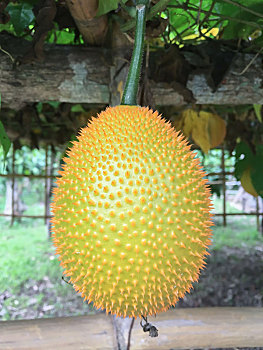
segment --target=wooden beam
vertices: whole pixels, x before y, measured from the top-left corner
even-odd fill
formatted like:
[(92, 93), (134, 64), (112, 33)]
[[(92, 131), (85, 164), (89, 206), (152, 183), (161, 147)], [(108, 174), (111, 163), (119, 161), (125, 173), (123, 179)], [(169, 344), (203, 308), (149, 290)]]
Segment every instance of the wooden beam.
[[(157, 318), (149, 317), (148, 321), (158, 328), (159, 334), (158, 338), (153, 338), (149, 337), (148, 333), (143, 334), (141, 326), (137, 321), (132, 332), (131, 343), (131, 350), (162, 350), (173, 349), (226, 348), (249, 347), (260, 347), (263, 343), (263, 308), (243, 307), (216, 307), (212, 308), (189, 308), (170, 310), (168, 312), (157, 315)], [(128, 326), (126, 322), (126, 329), (122, 329), (122, 334), (128, 334)]]
[[(215, 307), (213, 308), (195, 308), (175, 309), (159, 314), (155, 317), (149, 317), (148, 321), (158, 328), (159, 334), (158, 338), (150, 338), (148, 333), (144, 333), (137, 318), (132, 332), (131, 343), (131, 350), (139, 350), (205, 348), (260, 347), (263, 343), (263, 308), (245, 307)], [(104, 314), (97, 315), (43, 319), (0, 322), (0, 350), (36, 349), (49, 350), (64, 350), (71, 349), (78, 350), (101, 349), (105, 350), (110, 349), (126, 350), (127, 342), (127, 337), (131, 319), (124, 319), (120, 318), (114, 319), (115, 327), (111, 317)]]
[(53, 318), (29, 320), (9, 321), (0, 323), (0, 350), (6, 350), (64, 350), (118, 350), (117, 345), (114, 326), (111, 317), (104, 314), (96, 314), (98, 315), (71, 317)]
[[(18, 110), (26, 104), (41, 101), (56, 101), (74, 103), (101, 104), (118, 104), (120, 100), (120, 90), (127, 72), (129, 61), (123, 52), (113, 52), (107, 49), (60, 45), (46, 46), (44, 62), (26, 63), (16, 67), (11, 60), (24, 56), (31, 44), (23, 39), (0, 33), (0, 91), (3, 105)], [(215, 94), (207, 84), (204, 73), (195, 71), (190, 74), (187, 83), (187, 88), (192, 92), (197, 104), (226, 104), (230, 105), (253, 104), (263, 104), (263, 70), (261, 62), (262, 56), (256, 56), (238, 53), (225, 77)], [(174, 83), (174, 89), (169, 83), (150, 81), (149, 87), (154, 106), (171, 105), (183, 105), (188, 104)], [(121, 77), (120, 85), (117, 77)], [(116, 58), (120, 64), (116, 64)], [(117, 78), (117, 84), (113, 81)]]
[[(43, 62), (24, 63), (18, 66), (14, 65), (9, 55), (0, 51), (0, 90), (3, 105), (15, 109), (20, 109), (28, 103), (51, 101), (56, 101), (72, 103), (107, 104), (110, 100), (110, 91), (109, 89), (111, 58), (104, 49), (96, 48), (96, 49), (84, 47), (58, 45), (56, 46), (49, 46), (45, 51), (45, 57)], [(7, 36), (0, 36), (1, 47), (15, 59), (19, 59), (30, 48), (30, 43), (18, 38)]]

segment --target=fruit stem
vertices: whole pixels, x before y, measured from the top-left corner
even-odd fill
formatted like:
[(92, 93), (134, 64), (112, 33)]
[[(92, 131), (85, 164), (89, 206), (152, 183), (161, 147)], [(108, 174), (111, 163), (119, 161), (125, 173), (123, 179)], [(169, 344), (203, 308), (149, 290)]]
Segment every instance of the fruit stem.
[(141, 68), (143, 54), (144, 42), (144, 37), (146, 22), (146, 13), (147, 7), (149, 3), (149, 0), (137, 0), (136, 5), (136, 26), (134, 46), (130, 65), (128, 75), (125, 86), (124, 91), (121, 102), (122, 105), (137, 105), (137, 98)]

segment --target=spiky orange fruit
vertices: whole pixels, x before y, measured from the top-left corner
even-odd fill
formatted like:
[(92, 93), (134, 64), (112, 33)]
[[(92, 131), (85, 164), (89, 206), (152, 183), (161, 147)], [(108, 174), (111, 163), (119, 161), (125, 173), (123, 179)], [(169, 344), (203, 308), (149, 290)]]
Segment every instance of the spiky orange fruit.
[(166, 310), (188, 291), (198, 278), (200, 270), (205, 264), (204, 260), (210, 240), (210, 228), (211, 224), (209, 190), (198, 160), (183, 136), (174, 130), (158, 113), (143, 107), (133, 106), (117, 106), (104, 111), (82, 130), (78, 138), (64, 159), (65, 164), (54, 193), (53, 208), (53, 238), (65, 275), (70, 276), (70, 281), (79, 293), (96, 307), (101, 308), (118, 316), (146, 316)]

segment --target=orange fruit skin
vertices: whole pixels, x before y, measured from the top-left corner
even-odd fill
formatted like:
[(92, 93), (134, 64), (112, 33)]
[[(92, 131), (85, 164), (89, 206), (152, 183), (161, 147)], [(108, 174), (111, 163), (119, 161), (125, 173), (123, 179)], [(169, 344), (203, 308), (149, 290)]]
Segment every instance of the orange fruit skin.
[(178, 132), (157, 113), (144, 107), (134, 106), (117, 106), (104, 110), (84, 128), (69, 151), (55, 189), (52, 210), (53, 241), (65, 275), (70, 277), (70, 281), (83, 298), (95, 306), (118, 316), (143, 317), (165, 311), (191, 290), (193, 282), (197, 281), (201, 270), (205, 265), (205, 257), (208, 253), (207, 248), (211, 241), (211, 213), (210, 192), (201, 166), (184, 137)]

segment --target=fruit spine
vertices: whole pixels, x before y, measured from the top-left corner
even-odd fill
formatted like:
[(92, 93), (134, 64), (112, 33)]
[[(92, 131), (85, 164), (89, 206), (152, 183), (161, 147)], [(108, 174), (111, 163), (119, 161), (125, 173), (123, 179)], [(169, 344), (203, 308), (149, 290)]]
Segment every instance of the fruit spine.
[(210, 240), (211, 215), (210, 210), (209, 190), (198, 160), (183, 136), (177, 132), (155, 112), (147, 108), (135, 106), (116, 106), (103, 112), (86, 127), (82, 129), (78, 138), (64, 159), (65, 164), (54, 192), (53, 209), (53, 239), (65, 275), (70, 277), (70, 281), (84, 299), (94, 303), (95, 307), (104, 309), (118, 316), (145, 316), (164, 311), (173, 305), (189, 291), (205, 264), (204, 260)]

